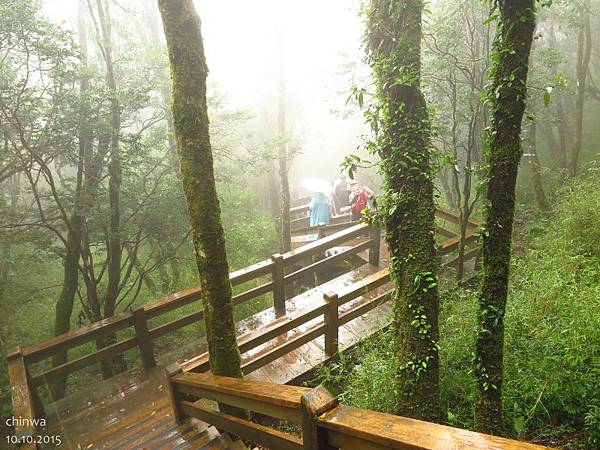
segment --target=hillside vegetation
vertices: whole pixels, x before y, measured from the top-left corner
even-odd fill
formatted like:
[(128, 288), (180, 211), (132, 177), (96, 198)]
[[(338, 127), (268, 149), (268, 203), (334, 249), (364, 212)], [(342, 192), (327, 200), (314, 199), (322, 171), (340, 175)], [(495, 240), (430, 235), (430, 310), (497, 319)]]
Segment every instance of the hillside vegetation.
[[(600, 228), (594, 225), (600, 222), (600, 169), (593, 167), (581, 181), (563, 188), (555, 210), (551, 217), (519, 231), (514, 250), (517, 255), (513, 261), (510, 294), (506, 315), (505, 408), (513, 436), (564, 448), (600, 448), (600, 259)], [(475, 387), (471, 373), (477, 310), (476, 292), (468, 289), (456, 289), (443, 295), (440, 321), (441, 333), (441, 381), (443, 401), (447, 409), (448, 423), (469, 429), (473, 422), (473, 400)], [(356, 406), (390, 412), (395, 405), (393, 340), (383, 332), (360, 347), (355, 354), (321, 371), (319, 379), (340, 394), (343, 400)]]

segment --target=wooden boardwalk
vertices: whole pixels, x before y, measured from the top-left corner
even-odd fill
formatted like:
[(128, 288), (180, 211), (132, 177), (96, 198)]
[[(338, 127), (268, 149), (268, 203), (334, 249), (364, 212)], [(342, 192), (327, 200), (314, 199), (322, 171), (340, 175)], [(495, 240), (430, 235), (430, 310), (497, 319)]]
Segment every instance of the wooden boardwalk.
[(82, 399), (80, 395), (70, 398), (58, 406), (45, 433), (49, 435), (60, 435), (64, 443), (58, 448), (75, 450), (82, 449), (123, 450), (138, 449), (172, 450), (195, 449), (213, 450), (224, 449), (242, 450), (247, 448), (241, 441), (232, 439), (226, 434), (221, 434), (213, 427), (194, 419), (186, 421), (182, 426), (175, 423), (172, 408), (167, 395), (168, 384), (164, 368), (157, 367), (145, 372), (129, 372), (116, 377), (96, 387), (97, 394)]
[[(179, 426), (175, 424), (167, 398), (165, 372), (163, 366), (146, 371), (137, 369), (127, 372), (53, 404), (47, 410), (49, 426), (47, 433), (59, 433), (65, 442), (60, 448), (73, 449), (219, 449), (223, 448), (242, 449), (241, 442), (234, 442), (226, 435), (219, 435), (215, 429), (201, 422)], [(252, 332), (287, 321), (318, 303), (326, 292), (342, 292), (363, 281), (379, 275), (387, 261), (386, 249), (382, 248), (382, 267), (372, 266), (366, 263), (359, 267), (286, 301), (286, 316), (276, 320), (273, 308), (254, 315), (236, 324), (239, 337), (252, 335)], [(246, 375), (247, 378), (280, 384), (297, 383), (302, 380), (316, 367), (329, 359), (325, 352), (324, 336), (320, 336)], [(389, 323), (390, 305), (385, 303), (339, 327), (339, 350), (344, 351)], [(323, 316), (319, 316), (247, 352), (242, 354), (242, 364), (249, 363), (323, 324)], [(386, 284), (339, 307), (340, 314), (357, 306), (386, 291), (390, 286)], [(196, 355), (206, 351), (206, 342), (202, 338), (192, 346)], [(176, 362), (185, 370), (194, 370), (196, 359)]]
[[(47, 417), (47, 430), (19, 426), (16, 431), (25, 436), (34, 434), (61, 435), (65, 449), (155, 449), (168, 448), (241, 449), (242, 444), (216, 432), (214, 428), (200, 422), (175, 425), (168, 401), (166, 371), (205, 372), (209, 370), (206, 340), (179, 342), (158, 355), (159, 367), (154, 341), (162, 336), (203, 320), (203, 311), (199, 308), (177, 314), (174, 320), (165, 319), (163, 315), (200, 301), (201, 293), (198, 288), (191, 288), (148, 303), (135, 309), (25, 348), (16, 348), (8, 354), (9, 373), (15, 414), (24, 417)], [(303, 235), (312, 235), (306, 245), (229, 274), (232, 286), (250, 286), (233, 297), (233, 305), (239, 305), (268, 294), (273, 296), (271, 307), (236, 323), (243, 370), (246, 379), (278, 384), (296, 384), (307, 378), (316, 367), (355, 345), (389, 324), (391, 308), (389, 302), (391, 287), (387, 266), (389, 256), (378, 229), (359, 223), (341, 222), (322, 227), (294, 230), (304, 244)], [(42, 409), (38, 388), (67, 375), (134, 348), (139, 352), (144, 368), (136, 368), (105, 381), (78, 385), (76, 393), (56, 402), (46, 403)], [(124, 334), (116, 343), (49, 369), (35, 365), (53, 356), (125, 329), (134, 330), (135, 336)], [(449, 261), (442, 266), (451, 266), (451, 253), (457, 249), (460, 240), (455, 233), (440, 227), (447, 239), (439, 248), (438, 254)], [(472, 223), (466, 237), (468, 246), (476, 244), (477, 225)], [(286, 291), (299, 289), (306, 284), (316, 286), (289, 299)], [(439, 210), (438, 216), (456, 223), (457, 217), (450, 212)], [(39, 447), (23, 446), (28, 450)]]

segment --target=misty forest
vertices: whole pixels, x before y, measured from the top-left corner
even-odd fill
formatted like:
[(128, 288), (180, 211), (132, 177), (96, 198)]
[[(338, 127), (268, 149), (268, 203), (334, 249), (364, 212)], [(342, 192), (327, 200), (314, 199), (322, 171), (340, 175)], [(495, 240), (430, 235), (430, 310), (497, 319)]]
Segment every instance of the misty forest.
[(258, 0), (0, 0), (0, 449), (540, 449), (600, 450), (600, 0)]

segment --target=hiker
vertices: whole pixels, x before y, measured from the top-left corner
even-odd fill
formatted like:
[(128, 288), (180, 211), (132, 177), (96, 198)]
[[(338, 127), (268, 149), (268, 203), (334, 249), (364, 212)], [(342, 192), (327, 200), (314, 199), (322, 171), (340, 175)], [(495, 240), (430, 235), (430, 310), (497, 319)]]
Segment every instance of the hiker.
[(350, 203), (349, 200), (350, 190), (349, 192), (346, 176), (342, 174), (334, 183), (334, 197), (337, 215), (341, 213), (342, 208), (348, 207)]
[(326, 194), (322, 192), (318, 192), (311, 200), (309, 204), (310, 214), (310, 226), (328, 225), (332, 214), (332, 202), (330, 198)]
[(356, 221), (360, 220), (361, 214), (364, 209), (369, 205), (370, 198), (373, 196), (374, 192), (366, 186), (360, 187), (354, 180), (351, 183), (351, 192), (350, 196), (351, 214), (351, 220)]

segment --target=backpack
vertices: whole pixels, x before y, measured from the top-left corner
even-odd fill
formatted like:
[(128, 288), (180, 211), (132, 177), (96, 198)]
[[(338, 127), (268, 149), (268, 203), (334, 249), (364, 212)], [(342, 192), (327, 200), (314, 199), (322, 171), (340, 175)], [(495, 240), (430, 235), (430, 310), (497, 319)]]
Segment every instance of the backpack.
[(368, 197), (364, 190), (361, 190), (358, 194), (356, 198), (352, 207), (352, 212), (356, 215), (360, 215), (360, 213), (364, 210), (368, 203), (369, 198)]

